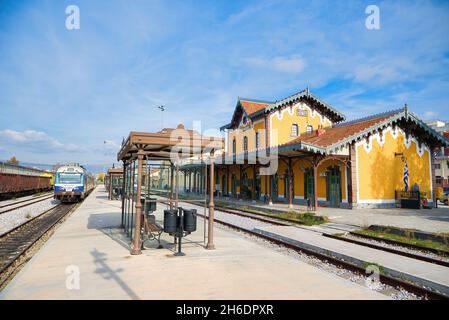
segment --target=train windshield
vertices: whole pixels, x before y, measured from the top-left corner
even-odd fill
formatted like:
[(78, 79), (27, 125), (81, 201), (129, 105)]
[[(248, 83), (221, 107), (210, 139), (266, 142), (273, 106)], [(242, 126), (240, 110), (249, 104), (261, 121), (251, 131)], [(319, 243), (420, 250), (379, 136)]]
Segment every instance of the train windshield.
[(58, 182), (62, 184), (77, 184), (81, 183), (81, 174), (77, 173), (59, 173), (58, 176)]

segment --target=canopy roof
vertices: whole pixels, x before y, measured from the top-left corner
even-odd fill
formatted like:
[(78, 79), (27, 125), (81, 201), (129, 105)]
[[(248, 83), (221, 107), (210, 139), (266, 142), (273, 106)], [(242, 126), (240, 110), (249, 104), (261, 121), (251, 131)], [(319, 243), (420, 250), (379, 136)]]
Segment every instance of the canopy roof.
[(118, 174), (122, 174), (123, 172), (123, 168), (121, 167), (117, 168), (109, 168), (107, 174), (108, 172), (108, 175)]
[(197, 131), (184, 129), (184, 125), (180, 124), (175, 128), (165, 128), (157, 133), (137, 132), (131, 132), (126, 140), (123, 140), (121, 148), (116, 158), (123, 161), (135, 159), (139, 150), (144, 154), (146, 159), (151, 160), (170, 160), (172, 151), (177, 152), (179, 158), (188, 158), (197, 155), (214, 151), (220, 150), (224, 148), (224, 139), (217, 137), (209, 137), (200, 135)]

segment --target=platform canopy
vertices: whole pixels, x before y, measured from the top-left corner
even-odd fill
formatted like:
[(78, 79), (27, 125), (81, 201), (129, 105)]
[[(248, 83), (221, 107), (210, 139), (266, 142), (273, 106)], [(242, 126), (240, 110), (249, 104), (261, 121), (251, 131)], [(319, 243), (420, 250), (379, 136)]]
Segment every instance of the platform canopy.
[(108, 175), (119, 175), (123, 174), (123, 168), (121, 167), (117, 168), (109, 168), (108, 171)]
[(203, 136), (196, 131), (185, 129), (184, 125), (180, 124), (175, 128), (165, 128), (158, 132), (153, 133), (143, 132), (131, 132), (126, 140), (123, 140), (121, 148), (117, 156), (118, 161), (126, 161), (136, 159), (138, 151), (142, 152), (147, 160), (164, 160), (171, 159), (172, 152), (176, 152), (179, 158), (189, 158), (207, 153), (224, 149), (224, 139), (220, 137), (215, 137)]

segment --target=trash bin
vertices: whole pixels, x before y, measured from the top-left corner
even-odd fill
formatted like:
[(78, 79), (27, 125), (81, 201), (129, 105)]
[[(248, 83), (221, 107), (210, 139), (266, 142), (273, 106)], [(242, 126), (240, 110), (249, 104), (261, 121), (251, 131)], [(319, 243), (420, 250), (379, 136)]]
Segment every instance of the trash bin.
[(184, 231), (191, 232), (192, 232), (196, 231), (197, 223), (197, 210), (195, 209), (191, 209), (189, 210), (183, 210), (184, 219), (183, 223)]
[(156, 210), (156, 198), (146, 197), (148, 198), (141, 198), (141, 203), (144, 208), (145, 212), (147, 215), (151, 212), (157, 211)]
[(173, 209), (174, 210), (164, 210), (164, 232), (171, 234), (172, 234), (176, 233), (177, 229), (177, 210)]

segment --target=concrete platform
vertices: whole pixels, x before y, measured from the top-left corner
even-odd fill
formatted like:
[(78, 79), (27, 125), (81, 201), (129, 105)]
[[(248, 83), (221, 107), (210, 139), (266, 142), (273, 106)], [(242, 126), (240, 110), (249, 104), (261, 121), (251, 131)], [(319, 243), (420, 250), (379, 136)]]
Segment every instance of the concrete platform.
[(269, 237), (282, 240), (309, 250), (348, 261), (361, 267), (366, 266), (366, 263), (375, 263), (383, 267), (385, 273), (394, 277), (401, 279), (406, 279), (437, 290), (449, 296), (449, 268), (442, 266), (406, 257), (335, 239), (324, 237), (319, 231), (326, 232), (328, 228), (314, 228), (286, 226), (257, 227), (254, 231)]
[[(164, 249), (155, 249), (155, 242), (139, 256), (130, 256), (129, 251), (128, 240), (118, 227), (120, 220), (120, 201), (108, 201), (104, 188), (98, 187), (65, 222), (52, 237), (0, 294), (0, 299), (384, 299), (388, 297), (362, 286), (321, 270), (263, 245), (250, 240), (234, 232), (215, 228), (215, 240), (216, 250), (205, 250), (203, 246), (202, 220), (198, 220), (198, 231), (188, 237), (183, 250), (187, 255), (183, 257), (173, 257), (172, 237), (163, 236)], [(76, 288), (76, 270), (79, 270), (79, 289)], [(158, 207), (158, 216), (162, 214), (163, 204)]]
[[(449, 232), (449, 207), (441, 205), (437, 208), (430, 209), (406, 209), (396, 208), (380, 209), (360, 208), (351, 210), (351, 209), (324, 207), (318, 207), (317, 211), (317, 215), (328, 217), (331, 222), (342, 224), (354, 225), (362, 227), (373, 225), (395, 226), (401, 228), (409, 228), (428, 232), (445, 233)], [(288, 211), (292, 210), (286, 203), (275, 203), (270, 206), (259, 201), (230, 200), (230, 199), (221, 197), (216, 199), (219, 201), (226, 201), (235, 204), (248, 206), (258, 208), (268, 208), (277, 210)], [(293, 210), (304, 212), (307, 208), (303, 205), (293, 204)]]

